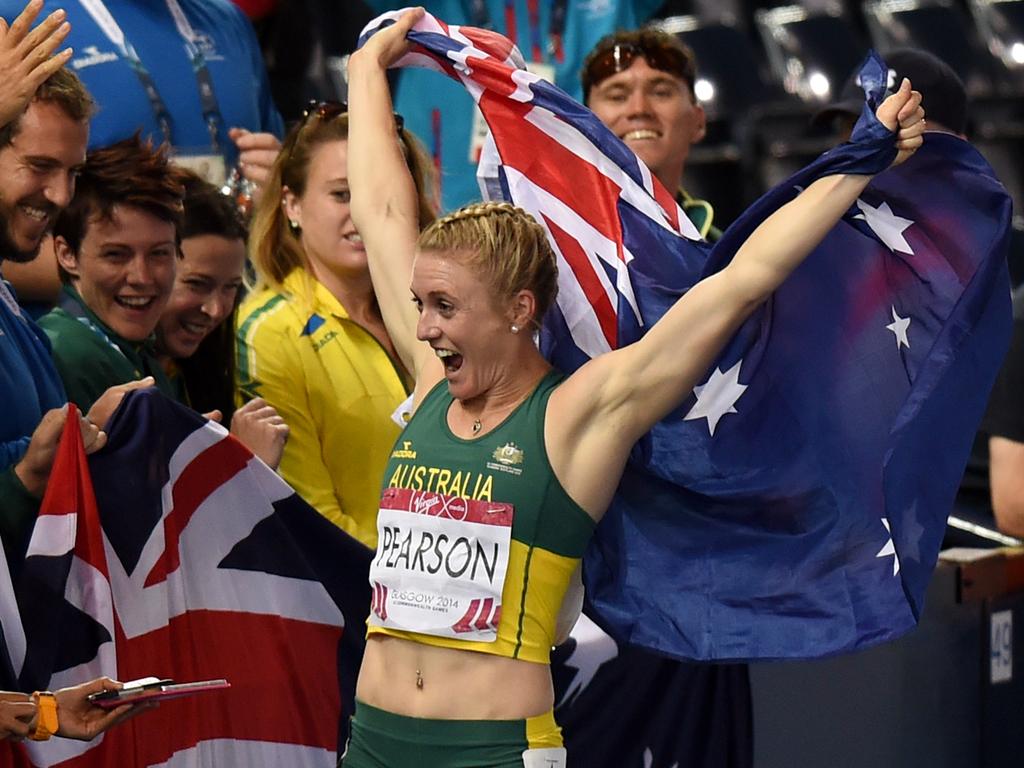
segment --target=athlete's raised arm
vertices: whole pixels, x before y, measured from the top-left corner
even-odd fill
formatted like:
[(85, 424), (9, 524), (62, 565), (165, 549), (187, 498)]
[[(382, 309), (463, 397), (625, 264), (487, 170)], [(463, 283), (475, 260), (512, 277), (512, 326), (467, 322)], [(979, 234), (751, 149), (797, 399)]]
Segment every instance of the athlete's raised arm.
[(420, 223), (417, 191), (399, 141), (386, 74), (387, 68), (410, 48), (405, 36), (424, 11), (419, 8), (404, 13), (396, 23), (377, 32), (349, 60), (349, 130), (348, 179), (352, 194), (351, 208), (353, 219), (366, 247), (374, 288), (388, 332), (405, 365), (415, 373), (418, 394), (426, 391), (443, 376), (443, 369), (428, 346), (416, 340), (418, 315), (409, 288)]
[[(694, 286), (661, 318), (639, 342), (593, 359), (577, 371), (551, 399), (567, 406), (555, 410), (563, 429), (555, 435), (554, 451), (567, 461), (559, 473), (568, 490), (588, 489), (596, 498), (579, 499), (588, 509), (603, 509), (615, 487), (603, 488), (596, 475), (612, 472), (612, 464), (624, 463), (631, 445), (687, 397), (742, 322), (774, 291), (831, 230), (871, 180), (869, 175), (844, 175), (822, 177), (764, 221), (742, 245), (728, 266)], [(898, 153), (894, 165), (906, 159), (921, 145), (924, 125), (921, 97), (905, 79), (899, 90), (884, 101), (876, 113), (881, 123), (897, 134)]]

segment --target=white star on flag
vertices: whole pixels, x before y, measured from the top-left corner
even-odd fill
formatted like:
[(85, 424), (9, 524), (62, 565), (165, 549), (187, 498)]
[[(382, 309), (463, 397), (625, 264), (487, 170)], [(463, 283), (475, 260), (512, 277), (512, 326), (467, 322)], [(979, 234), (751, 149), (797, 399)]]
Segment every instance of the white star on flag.
[(693, 391), (698, 400), (683, 419), (685, 420), (707, 418), (710, 434), (713, 435), (718, 422), (726, 413), (737, 413), (734, 404), (748, 387), (737, 382), (742, 362), (742, 358), (731, 368), (723, 373), (717, 367), (704, 385), (695, 386)]
[(859, 198), (856, 202), (862, 213), (853, 217), (865, 221), (871, 229), (891, 251), (912, 255), (914, 252), (902, 234), (914, 221), (895, 215), (887, 202), (882, 202), (876, 209)]
[[(654, 758), (653, 753), (650, 747), (646, 747), (643, 756), (643, 768), (654, 768)], [(670, 768), (678, 768), (678, 762), (674, 762)]]
[(876, 554), (876, 558), (891, 556), (894, 558), (893, 563), (893, 576), (897, 575), (900, 568), (898, 555), (895, 550), (894, 543), (891, 537), (891, 531), (889, 521), (881, 517), (881, 521), (889, 535), (887, 542), (880, 551)]
[(891, 307), (893, 322), (885, 327), (892, 332), (896, 338), (898, 351), (902, 345), (910, 349), (907, 333), (911, 320), (909, 317), (900, 317), (897, 313), (894, 306)]
[(925, 529), (919, 521), (917, 509), (919, 501), (915, 499), (905, 513), (900, 516), (903, 521), (903, 527), (901, 539), (904, 556), (909, 557), (914, 563), (921, 560), (920, 545)]
[(575, 647), (565, 662), (565, 666), (576, 670), (571, 683), (567, 688), (557, 706), (572, 700), (588, 686), (602, 665), (618, 656), (618, 647), (615, 641), (585, 614), (581, 613), (571, 632), (571, 638), (575, 640)]

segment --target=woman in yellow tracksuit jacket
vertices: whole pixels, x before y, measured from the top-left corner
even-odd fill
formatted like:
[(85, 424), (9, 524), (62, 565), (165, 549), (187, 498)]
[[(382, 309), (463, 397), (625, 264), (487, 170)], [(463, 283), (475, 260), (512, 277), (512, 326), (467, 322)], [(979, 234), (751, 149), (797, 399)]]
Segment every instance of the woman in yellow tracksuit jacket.
[[(239, 310), (237, 376), (241, 400), (261, 396), (276, 408), (291, 430), (278, 471), (318, 511), (371, 548), (377, 546), (376, 519), (382, 473), (400, 429), (391, 417), (410, 392), (410, 378), (387, 334), (373, 290), (363, 244), (350, 218), (347, 176), (347, 117), (341, 104), (324, 103), (308, 112), (302, 123), (291, 131), (277, 157), (254, 217), (248, 248), (256, 273), (255, 286)], [(413, 138), (400, 128), (399, 136), (419, 190), (420, 226), (428, 225), (435, 216), (425, 191), (428, 162)]]

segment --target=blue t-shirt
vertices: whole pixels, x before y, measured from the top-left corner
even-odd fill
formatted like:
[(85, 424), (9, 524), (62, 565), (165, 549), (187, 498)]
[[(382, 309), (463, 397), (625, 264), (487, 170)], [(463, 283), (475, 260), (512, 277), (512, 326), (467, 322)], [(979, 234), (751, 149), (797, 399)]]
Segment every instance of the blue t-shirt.
[(42, 330), (20, 309), (8, 284), (0, 278), (0, 404), (0, 472), (5, 471), (19, 461), (24, 454), (30, 438), (46, 411), (61, 407), (66, 401), (62, 384), (52, 359), (48, 340)]
[[(230, 0), (177, 0), (206, 58), (223, 123), (218, 130), (219, 142), (229, 164), (234, 164), (238, 154), (227, 136), (228, 129), (235, 126), (283, 135), (283, 122), (273, 102), (261, 52), (249, 20)], [(75, 50), (68, 66), (83, 80), (99, 107), (90, 125), (90, 148), (105, 146), (130, 136), (138, 130), (158, 143), (164, 139), (158, 121), (138, 77), (115, 45), (78, 0), (46, 0), (40, 19), (59, 8), (65, 8), (72, 29), (65, 43)], [(183, 40), (166, 0), (102, 0), (107, 9), (147, 69), (172, 118), (172, 142), (177, 149), (190, 154), (211, 153), (210, 135), (201, 105), (197, 81)], [(9, 22), (20, 13), (25, 0), (0, 0), (0, 14)]]
[[(406, 126), (422, 140), (435, 159), (440, 155), (442, 171), (441, 185), (443, 209), (452, 210), (481, 197), (475, 177), (476, 161), (470, 157), (475, 104), (462, 85), (436, 72), (408, 68), (401, 71), (395, 94), (395, 110), (404, 116)], [(514, 0), (516, 44), (528, 62), (536, 59), (535, 50), (540, 49), (541, 63), (554, 67), (556, 84), (576, 99), (583, 101), (579, 77), (583, 60), (600, 38), (615, 31), (638, 28), (662, 6), (664, 0), (566, 0), (566, 19), (562, 39), (563, 56), (560, 62), (551, 53), (550, 23), (553, 2), (539, 2), (539, 24), (536, 30), (531, 29), (526, 0)], [(487, 11), (483, 18), (473, 18), (473, 8), (477, 3), (464, 0), (428, 0), (422, 3), (427, 11), (448, 24), (484, 26), (507, 35), (505, 0), (484, 0)], [(384, 0), (368, 0), (368, 5), (380, 13), (403, 5)]]

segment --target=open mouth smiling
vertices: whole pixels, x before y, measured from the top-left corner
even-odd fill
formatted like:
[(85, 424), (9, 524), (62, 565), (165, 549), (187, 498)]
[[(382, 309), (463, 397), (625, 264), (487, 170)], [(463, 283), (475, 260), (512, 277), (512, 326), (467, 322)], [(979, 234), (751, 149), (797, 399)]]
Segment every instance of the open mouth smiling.
[(435, 353), (442, 362), (445, 368), (446, 372), (454, 373), (461, 368), (463, 361), (463, 357), (461, 354), (449, 349), (434, 349)]
[(655, 140), (661, 137), (660, 133), (651, 129), (637, 129), (625, 133), (622, 137), (623, 141), (638, 140)]
[(147, 297), (143, 296), (116, 296), (114, 300), (121, 307), (134, 311), (140, 311), (148, 309), (155, 301), (156, 297), (151, 296)]

